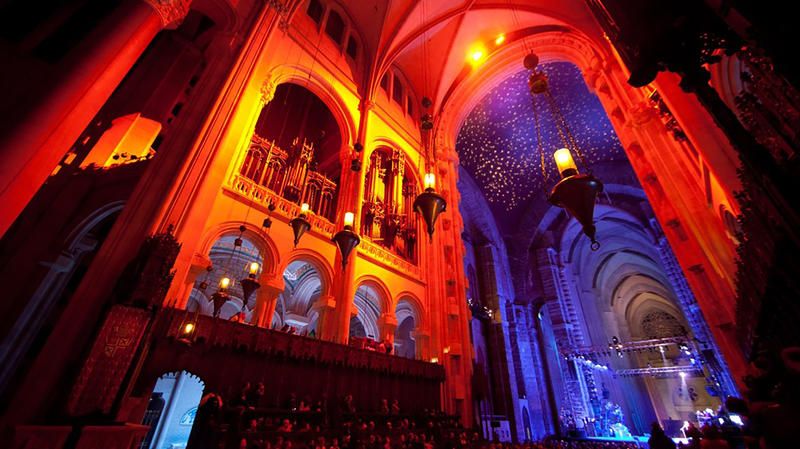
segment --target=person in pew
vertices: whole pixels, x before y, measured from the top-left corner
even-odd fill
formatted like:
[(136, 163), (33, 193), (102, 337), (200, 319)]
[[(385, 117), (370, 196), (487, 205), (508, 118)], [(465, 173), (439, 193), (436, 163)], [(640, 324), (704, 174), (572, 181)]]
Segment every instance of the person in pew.
[(297, 407), (297, 396), (295, 392), (292, 392), (287, 400), (285, 405), (285, 409), (291, 411), (296, 411)]
[(253, 409), (261, 407), (266, 390), (263, 382), (259, 382), (255, 388), (251, 388), (247, 394), (246, 392), (246, 406), (252, 410)]
[(344, 396), (343, 405), (343, 412), (346, 414), (354, 414), (356, 413), (356, 409), (353, 401), (353, 397), (352, 394), (348, 394)]
[(380, 408), (379, 410), (381, 415), (388, 415), (389, 413), (389, 408), (388, 399), (384, 398), (382, 399), (381, 400)]
[(284, 418), (281, 424), (276, 430), (283, 433), (288, 433), (292, 432), (293, 428), (292, 422), (287, 418)]
[(391, 414), (394, 415), (399, 415), (400, 411), (399, 401), (396, 399), (394, 399), (391, 405)]
[(200, 401), (195, 418), (187, 444), (187, 449), (215, 449), (219, 446), (220, 434), (220, 428), (223, 423), (222, 408), (222, 400), (217, 394), (212, 392), (205, 395)]

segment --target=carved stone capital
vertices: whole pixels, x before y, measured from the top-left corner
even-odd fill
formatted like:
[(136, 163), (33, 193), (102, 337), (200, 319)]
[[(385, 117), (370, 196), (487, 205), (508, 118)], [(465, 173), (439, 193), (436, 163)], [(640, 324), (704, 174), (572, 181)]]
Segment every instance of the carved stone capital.
[(360, 111), (365, 112), (370, 110), (374, 107), (374, 103), (370, 100), (366, 99), (362, 99), (359, 104), (359, 109)]
[(179, 26), (189, 11), (192, 0), (143, 0), (153, 8), (160, 17), (164, 28), (173, 29)]
[(277, 86), (276, 82), (274, 80), (271, 76), (267, 76), (263, 81), (260, 89), (261, 97), (261, 102), (265, 105), (272, 101), (274, 97)]
[(635, 127), (640, 127), (645, 125), (658, 116), (658, 113), (653, 106), (645, 102), (641, 102), (630, 109), (631, 124)]

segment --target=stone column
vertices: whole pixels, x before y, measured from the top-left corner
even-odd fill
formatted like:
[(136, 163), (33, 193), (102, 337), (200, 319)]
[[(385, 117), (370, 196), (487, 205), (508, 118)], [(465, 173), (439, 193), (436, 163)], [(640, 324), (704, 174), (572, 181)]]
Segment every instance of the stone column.
[(411, 337), (415, 342), (416, 358), (422, 360), (429, 361), (431, 357), (430, 345), (430, 341), (431, 337), (430, 332), (426, 330), (415, 330), (411, 332)]
[(198, 279), (203, 279), (208, 272), (207, 270), (212, 264), (211, 260), (206, 255), (196, 253), (193, 258), (191, 267), (187, 275), (177, 296), (171, 298), (167, 298), (168, 304), (178, 309), (186, 308), (191, 294), (195, 284)]
[[(342, 229), (344, 213), (349, 211), (354, 213), (353, 229), (360, 230), (361, 210), (363, 202), (365, 174), (364, 160), (367, 149), (359, 153), (352, 151), (348, 148), (343, 148), (341, 153), (342, 173), (337, 212), (336, 217), (337, 230)], [(336, 319), (335, 330), (331, 340), (340, 343), (347, 343), (349, 336), (349, 329), (353, 306), (353, 301), (357, 287), (355, 284), (358, 259), (357, 249), (351, 253), (349, 262), (343, 271), (341, 264), (341, 255), (338, 250), (334, 267), (335, 272), (333, 290), (336, 300)], [(359, 106), (361, 115), (359, 142), (363, 142), (366, 131), (367, 118), (374, 103), (363, 99)], [(351, 171), (351, 162), (354, 156), (360, 160), (362, 167), (358, 172)]]
[(395, 334), (398, 324), (396, 317), (394, 314), (395, 313), (387, 312), (381, 315), (378, 320), (379, 335), (378, 337), (379, 341), (387, 341), (393, 345)]
[(337, 301), (333, 295), (322, 295), (312, 306), (312, 310), (316, 311), (318, 315), (316, 330), (316, 334), (317, 338), (328, 341), (333, 340), (336, 331), (331, 325), (336, 323), (335, 320), (331, 320), (331, 318), (335, 318), (335, 313)]
[(256, 292), (256, 301), (255, 308), (252, 315), (251, 323), (260, 327), (270, 328), (279, 296), (286, 289), (282, 277), (262, 276), (259, 282), (261, 286)]
[(69, 67), (58, 67), (63, 75), (51, 80), (56, 87), (23, 117), (0, 142), (0, 202), (3, 206), (0, 216), (0, 235), (4, 234), (107, 100), (159, 31), (165, 27), (176, 27), (188, 11), (190, 0), (125, 0), (110, 17), (101, 23), (81, 45), (72, 51), (79, 55), (64, 63)]

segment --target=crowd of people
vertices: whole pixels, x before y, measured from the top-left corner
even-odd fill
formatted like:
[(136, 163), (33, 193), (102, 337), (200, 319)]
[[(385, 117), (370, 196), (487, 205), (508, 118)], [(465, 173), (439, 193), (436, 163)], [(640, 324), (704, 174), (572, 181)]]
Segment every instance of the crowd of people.
[[(488, 441), (477, 432), (464, 429), (456, 417), (429, 410), (413, 414), (403, 413), (399, 399), (381, 398), (372, 411), (357, 411), (351, 393), (331, 403), (326, 399), (313, 400), (290, 394), (278, 409), (265, 407), (265, 385), (260, 382), (256, 384), (245, 383), (239, 391), (225, 400), (218, 394), (210, 393), (204, 396), (198, 409), (187, 449), (631, 449), (643, 447), (641, 443), (620, 441), (548, 439), (539, 442), (503, 443)], [(667, 436), (658, 424), (654, 422), (647, 446), (652, 449), (747, 449), (745, 433), (741, 425), (722, 420), (722, 424), (707, 424), (701, 427), (690, 426), (685, 431), (689, 444), (677, 444)]]
[(536, 443), (512, 444), (488, 442), (477, 432), (464, 429), (456, 417), (429, 410), (414, 414), (404, 414), (397, 399), (380, 399), (374, 411), (358, 413), (354, 405), (352, 395), (345, 395), (333, 407), (323, 400), (299, 399), (292, 393), (281, 409), (265, 409), (259, 407), (263, 400), (264, 386), (261, 382), (253, 386), (249, 383), (244, 385), (240, 392), (225, 402), (219, 394), (209, 393), (203, 397), (197, 413), (187, 449), (583, 449), (634, 449), (635, 444), (588, 441), (549, 440)]
[[(248, 382), (235, 394), (224, 400), (220, 394), (208, 393), (203, 397), (197, 411), (187, 449), (434, 449), (433, 438), (440, 439), (442, 435), (453, 440), (458, 439), (456, 430), (462, 430), (457, 418), (433, 411), (404, 415), (398, 399), (381, 398), (372, 411), (364, 412), (356, 410), (352, 394), (348, 394), (336, 401), (329, 401), (325, 398), (314, 400), (299, 397), (293, 393), (277, 408), (265, 407), (265, 387), (263, 383), (252, 384)], [(446, 432), (452, 428), (453, 436)]]

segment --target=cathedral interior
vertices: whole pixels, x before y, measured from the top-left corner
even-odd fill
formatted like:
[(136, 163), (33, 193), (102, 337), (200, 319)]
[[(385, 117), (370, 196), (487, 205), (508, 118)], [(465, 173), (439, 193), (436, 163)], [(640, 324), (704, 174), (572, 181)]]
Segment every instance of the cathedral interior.
[(794, 18), (778, 5), (740, 0), (311, 0), (0, 0), (0, 281), (6, 290), (0, 303), (0, 437), (10, 449), (493, 449), (772, 448), (799, 447), (795, 426), (800, 420), (800, 79), (792, 47)]

